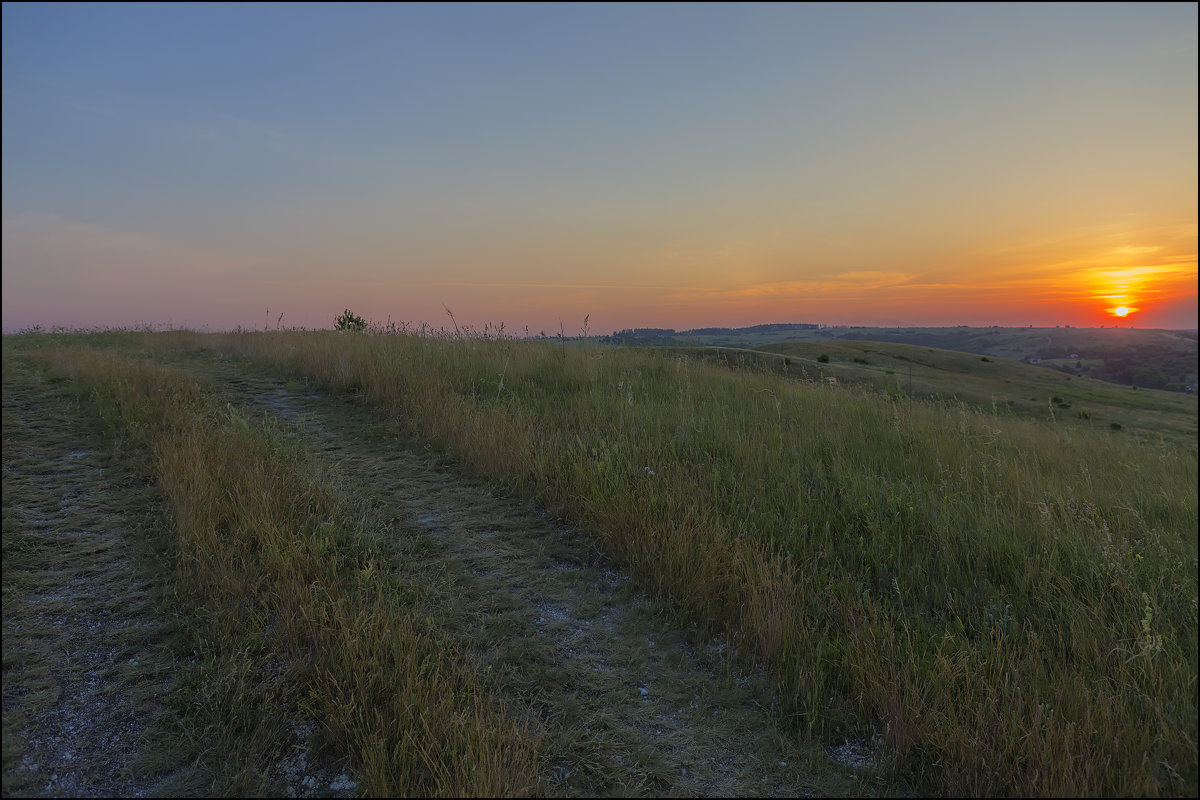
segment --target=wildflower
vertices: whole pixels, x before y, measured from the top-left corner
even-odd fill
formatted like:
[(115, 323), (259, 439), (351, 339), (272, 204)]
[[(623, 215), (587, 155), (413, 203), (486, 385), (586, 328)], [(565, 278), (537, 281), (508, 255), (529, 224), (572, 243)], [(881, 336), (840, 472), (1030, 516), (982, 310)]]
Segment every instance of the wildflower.
[(644, 471), (649, 475), (655, 475), (655, 473), (649, 466), (645, 466)]

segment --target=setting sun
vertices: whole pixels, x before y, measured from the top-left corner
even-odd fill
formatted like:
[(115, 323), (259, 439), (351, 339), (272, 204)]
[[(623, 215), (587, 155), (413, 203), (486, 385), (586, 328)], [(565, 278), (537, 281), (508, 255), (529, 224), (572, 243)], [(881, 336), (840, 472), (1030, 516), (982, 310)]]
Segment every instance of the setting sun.
[(1141, 310), (1140, 307), (1131, 305), (1118, 305), (1120, 306), (1106, 308), (1104, 312), (1113, 317), (1122, 318), (1126, 318), (1135, 313)]

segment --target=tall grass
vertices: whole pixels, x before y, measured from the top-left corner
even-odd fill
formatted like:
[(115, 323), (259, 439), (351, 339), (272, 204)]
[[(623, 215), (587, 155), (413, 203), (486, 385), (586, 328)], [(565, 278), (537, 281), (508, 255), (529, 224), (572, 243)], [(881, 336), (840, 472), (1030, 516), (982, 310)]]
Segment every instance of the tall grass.
[(173, 333), (157, 341), (181, 349), (207, 347), (256, 359), (340, 391), (360, 393), (384, 415), (451, 453), (473, 470), (580, 523), (683, 614), (727, 635), (777, 674), (780, 693), (807, 733), (882, 733), (894, 766), (949, 794), (1196, 794), (1197, 510), (1195, 449), (1148, 444), (1126, 437), (988, 415), (959, 405), (917, 402), (721, 368), (685, 356), (492, 339), (282, 332), (203, 336)]
[(281, 792), (270, 771), (292, 743), (292, 723), (310, 718), (321, 723), (326, 753), (350, 755), (362, 791), (370, 795), (499, 796), (539, 791), (537, 738), (482, 690), (449, 634), (434, 627), (421, 613), (420, 588), (381, 555), (367, 528), (370, 519), (280, 430), (255, 423), (233, 408), (220, 405), (192, 376), (146, 362), (85, 347), (48, 347), (35, 354), (45, 367), (74, 380), (94, 401), (129, 451), (145, 451), (174, 513), (174, 582), (192, 623), (201, 661), (189, 682), (194, 744), (210, 757), (236, 764), (225, 791)]

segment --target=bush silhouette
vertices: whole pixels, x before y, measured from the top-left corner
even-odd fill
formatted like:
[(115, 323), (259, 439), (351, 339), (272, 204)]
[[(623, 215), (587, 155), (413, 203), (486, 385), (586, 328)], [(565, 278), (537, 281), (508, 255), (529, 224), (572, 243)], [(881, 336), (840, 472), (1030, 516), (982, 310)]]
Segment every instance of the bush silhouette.
[(366, 321), (361, 317), (354, 314), (347, 308), (342, 315), (338, 316), (335, 320), (335, 329), (342, 331), (355, 331), (360, 332), (365, 330), (367, 325)]

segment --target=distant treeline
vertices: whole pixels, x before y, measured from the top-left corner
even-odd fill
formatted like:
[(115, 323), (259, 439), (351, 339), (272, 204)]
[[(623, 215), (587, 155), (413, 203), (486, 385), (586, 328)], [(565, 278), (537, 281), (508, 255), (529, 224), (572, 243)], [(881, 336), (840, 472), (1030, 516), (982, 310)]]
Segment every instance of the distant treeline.
[(626, 329), (616, 332), (612, 335), (598, 337), (600, 341), (613, 344), (636, 344), (640, 345), (663, 344), (677, 344), (689, 337), (702, 336), (706, 337), (774, 333), (802, 330), (812, 330), (819, 329), (821, 325), (814, 323), (771, 323), (740, 328), (708, 327), (679, 331), (669, 328), (640, 328)]

